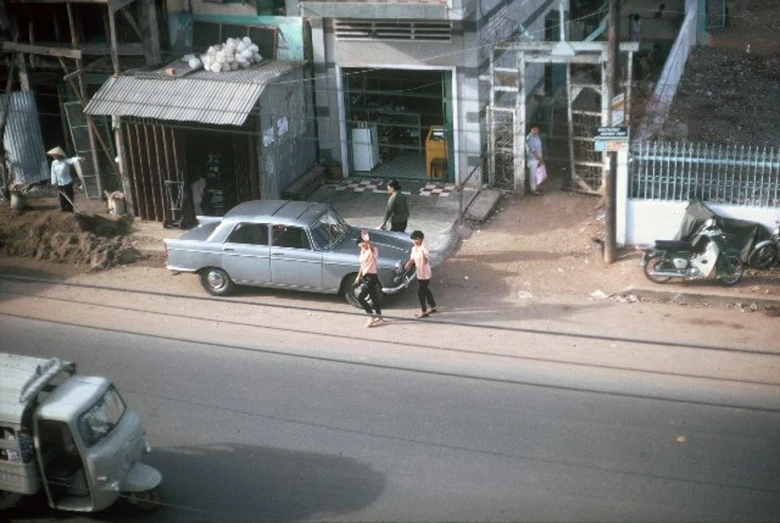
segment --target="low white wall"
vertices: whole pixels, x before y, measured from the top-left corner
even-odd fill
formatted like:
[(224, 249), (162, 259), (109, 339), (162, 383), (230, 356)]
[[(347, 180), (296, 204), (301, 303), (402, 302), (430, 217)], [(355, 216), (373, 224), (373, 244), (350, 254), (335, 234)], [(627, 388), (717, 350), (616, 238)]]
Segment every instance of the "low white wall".
[[(676, 235), (685, 213), (687, 202), (668, 202), (662, 201), (627, 199), (625, 219), (626, 223), (626, 245), (640, 245), (651, 244), (657, 239), (671, 239)], [(719, 216), (747, 220), (761, 223), (771, 231), (775, 226), (775, 221), (780, 219), (780, 211), (772, 208), (757, 208), (729, 205), (723, 205), (707, 203), (708, 207)]]

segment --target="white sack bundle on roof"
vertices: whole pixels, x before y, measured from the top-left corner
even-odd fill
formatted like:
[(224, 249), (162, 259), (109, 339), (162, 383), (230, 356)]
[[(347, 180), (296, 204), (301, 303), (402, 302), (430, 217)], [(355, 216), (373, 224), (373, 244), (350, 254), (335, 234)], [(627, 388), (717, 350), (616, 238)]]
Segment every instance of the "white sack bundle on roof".
[(202, 66), (205, 70), (215, 73), (225, 72), (242, 68), (247, 68), (254, 63), (259, 63), (262, 59), (257, 45), (252, 43), (249, 37), (229, 38), (223, 44), (210, 46), (207, 51), (199, 56), (192, 54), (188, 54), (182, 57), (182, 61), (187, 62), (191, 69), (197, 69)]

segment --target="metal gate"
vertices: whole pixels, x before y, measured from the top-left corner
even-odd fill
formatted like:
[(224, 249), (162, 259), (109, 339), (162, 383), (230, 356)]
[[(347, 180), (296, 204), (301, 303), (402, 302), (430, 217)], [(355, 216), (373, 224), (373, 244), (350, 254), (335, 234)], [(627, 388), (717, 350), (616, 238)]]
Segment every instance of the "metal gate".
[[(526, 176), (525, 138), (527, 119), (527, 106), (526, 67), (535, 64), (561, 63), (565, 65), (567, 81), (566, 99), (571, 177), (576, 190), (589, 193), (600, 193), (605, 165), (602, 153), (596, 151), (593, 135), (596, 128), (606, 125), (610, 106), (614, 111), (615, 99), (609, 105), (602, 94), (608, 91), (603, 69), (608, 57), (607, 42), (562, 42), (506, 42), (497, 44), (490, 49), (489, 74), (479, 77), (490, 82), (490, 100), (486, 111), (487, 125), (487, 160), (489, 184), (523, 194)], [(578, 64), (580, 70), (587, 66), (599, 73), (600, 83), (587, 82), (578, 71), (576, 79), (572, 77), (572, 64)], [(627, 52), (628, 74), (630, 78), (633, 55), (638, 49), (638, 42), (620, 43), (620, 52)], [(627, 82), (623, 94), (627, 107), (631, 98), (631, 83)], [(586, 103), (577, 104), (577, 98), (582, 98)]]
[(597, 85), (576, 85), (569, 82), (570, 96), (569, 137), (572, 179), (578, 191), (588, 193), (599, 193), (603, 180), (604, 162), (602, 153), (595, 150), (594, 130), (602, 124), (601, 97), (601, 87)]
[(706, 0), (706, 30), (723, 28), (727, 26), (728, 22), (728, 0)]
[(489, 143), (488, 147), (492, 152), (488, 157), (493, 164), (489, 172), (493, 174), (493, 179), (489, 180), (491, 186), (501, 189), (514, 190), (515, 178), (515, 164), (514, 141), (515, 137), (514, 122), (514, 111), (504, 109), (488, 107), (488, 121), (491, 130), (488, 134)]

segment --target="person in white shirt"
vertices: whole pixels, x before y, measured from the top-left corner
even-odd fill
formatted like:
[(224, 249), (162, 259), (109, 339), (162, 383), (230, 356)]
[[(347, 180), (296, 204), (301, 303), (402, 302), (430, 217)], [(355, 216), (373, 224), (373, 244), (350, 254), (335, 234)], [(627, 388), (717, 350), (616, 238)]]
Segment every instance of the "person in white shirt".
[(51, 165), (51, 184), (58, 187), (59, 206), (61, 212), (73, 212), (74, 188), (74, 176), (72, 173), (73, 164), (84, 160), (84, 157), (74, 157), (68, 158), (63, 149), (57, 146), (46, 153), (54, 158)]
[(544, 165), (543, 146), (540, 134), (540, 129), (539, 125), (534, 124), (526, 138), (527, 163), (529, 170), (529, 185), (532, 194), (541, 196), (542, 192), (538, 187), (536, 175), (538, 167)]
[[(416, 318), (424, 318), (428, 317), (430, 313), (437, 313), (437, 308), (435, 300), (429, 286), (432, 275), (430, 264), (430, 254), (428, 248), (423, 245), (424, 235), (421, 230), (416, 230), (410, 234), (414, 244), (412, 248), (410, 258), (404, 267), (408, 270), (414, 263), (418, 284), (418, 297), (421, 307), (421, 312), (415, 315)], [(426, 302), (430, 307), (430, 312), (426, 306)]]

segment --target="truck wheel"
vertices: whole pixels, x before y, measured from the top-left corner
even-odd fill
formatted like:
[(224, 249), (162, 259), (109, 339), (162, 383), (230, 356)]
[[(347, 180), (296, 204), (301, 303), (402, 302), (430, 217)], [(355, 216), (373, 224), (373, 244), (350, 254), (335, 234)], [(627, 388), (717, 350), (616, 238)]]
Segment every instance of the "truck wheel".
[(214, 267), (209, 267), (200, 271), (200, 281), (205, 290), (210, 294), (216, 296), (228, 296), (233, 290), (235, 285), (225, 270)]

